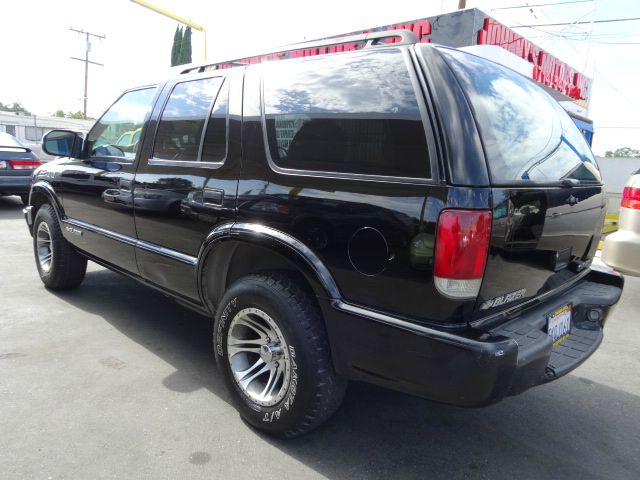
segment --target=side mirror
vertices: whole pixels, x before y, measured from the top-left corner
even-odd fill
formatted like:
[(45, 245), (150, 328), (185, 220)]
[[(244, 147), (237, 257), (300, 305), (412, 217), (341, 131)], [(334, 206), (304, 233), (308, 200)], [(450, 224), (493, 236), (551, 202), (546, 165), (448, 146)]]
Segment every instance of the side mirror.
[(52, 130), (43, 137), (42, 144), (43, 151), (50, 155), (66, 157), (78, 157), (80, 153), (83, 140), (82, 134), (68, 130)]

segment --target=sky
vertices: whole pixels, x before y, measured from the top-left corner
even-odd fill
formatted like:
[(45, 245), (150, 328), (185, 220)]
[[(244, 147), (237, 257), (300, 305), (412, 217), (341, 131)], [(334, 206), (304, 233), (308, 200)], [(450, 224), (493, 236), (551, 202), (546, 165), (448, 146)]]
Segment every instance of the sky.
[[(107, 36), (103, 41), (92, 37), (90, 60), (104, 64), (89, 66), (88, 116), (98, 117), (124, 89), (163, 79), (169, 74), (170, 51), (177, 22), (126, 0), (34, 0), (6, 1), (2, 4), (3, 20), (0, 30), (0, 102), (9, 103), (18, 100), (33, 113), (46, 116), (59, 109), (66, 111), (82, 110), (84, 64), (69, 57), (84, 57), (85, 37), (71, 31), (69, 27)], [(157, 5), (205, 27), (207, 32), (208, 60), (236, 58), (280, 45), (448, 12), (456, 9), (458, 0), (385, 1), (373, 0), (306, 2), (288, 0), (219, 2), (191, 0), (151, 0)], [(637, 93), (640, 74), (640, 21), (518, 28), (516, 31), (593, 79), (589, 116), (593, 119), (596, 131), (593, 148), (596, 154), (624, 146), (640, 149), (640, 100)], [(467, 0), (467, 7), (478, 7), (508, 26), (512, 26), (640, 17), (640, 0), (598, 0), (594, 1), (554, 0)], [(203, 61), (204, 36), (194, 30), (192, 40), (194, 62)], [(566, 5), (532, 6), (560, 2)], [(592, 42), (585, 41), (591, 32)], [(529, 4), (528, 8), (512, 8)]]

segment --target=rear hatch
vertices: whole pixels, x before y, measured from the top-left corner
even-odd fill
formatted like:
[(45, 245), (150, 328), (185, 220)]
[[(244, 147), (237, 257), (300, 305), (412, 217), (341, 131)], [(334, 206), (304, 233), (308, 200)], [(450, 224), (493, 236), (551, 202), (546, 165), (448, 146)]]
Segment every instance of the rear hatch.
[(567, 284), (588, 267), (597, 249), (605, 213), (605, 204), (601, 176), (588, 144), (568, 115), (556, 101), (532, 81), (509, 69), (470, 54), (443, 48), (442, 53), (456, 74), (473, 110), (483, 143), (491, 181), (492, 199), (492, 225), (490, 247), (484, 276), (473, 317), (478, 318), (515, 305)]

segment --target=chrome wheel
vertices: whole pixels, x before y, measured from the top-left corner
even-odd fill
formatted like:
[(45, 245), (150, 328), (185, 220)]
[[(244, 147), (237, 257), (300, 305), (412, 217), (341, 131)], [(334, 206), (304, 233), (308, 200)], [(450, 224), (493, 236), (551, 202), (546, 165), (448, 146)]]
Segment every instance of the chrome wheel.
[(289, 387), (291, 371), (291, 362), (287, 345), (281, 331), (271, 317), (260, 309), (252, 308), (246, 308), (237, 313), (231, 322), (226, 340), (227, 352), (230, 366), (235, 382), (244, 393), (253, 401), (262, 406), (271, 406), (276, 404), (284, 398)]
[(46, 273), (50, 272), (53, 256), (53, 251), (50, 231), (47, 224), (44, 221), (39, 224), (36, 235), (36, 247), (39, 265), (42, 271)]

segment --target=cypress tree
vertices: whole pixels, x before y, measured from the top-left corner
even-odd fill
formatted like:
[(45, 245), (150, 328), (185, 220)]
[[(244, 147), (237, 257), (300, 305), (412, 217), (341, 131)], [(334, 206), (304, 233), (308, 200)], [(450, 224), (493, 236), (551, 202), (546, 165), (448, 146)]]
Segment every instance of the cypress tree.
[(181, 64), (180, 60), (180, 56), (183, 38), (182, 30), (180, 26), (177, 26), (175, 31), (173, 43), (171, 53), (171, 66), (175, 66)]
[(181, 64), (188, 64), (192, 62), (192, 57), (191, 34), (191, 27), (187, 26), (184, 33), (182, 40), (181, 51)]

